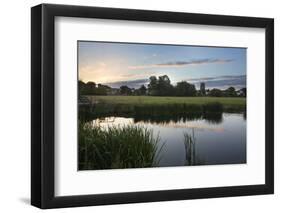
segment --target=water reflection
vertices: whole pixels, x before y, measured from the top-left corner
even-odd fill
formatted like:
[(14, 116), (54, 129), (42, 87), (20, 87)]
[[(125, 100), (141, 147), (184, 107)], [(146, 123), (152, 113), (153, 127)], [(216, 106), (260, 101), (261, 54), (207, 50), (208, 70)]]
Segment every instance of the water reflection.
[[(196, 113), (172, 114), (154, 114), (150, 115), (146, 114), (140, 114), (136, 113), (132, 114), (122, 114), (114, 113), (118, 115), (114, 115), (114, 116), (110, 113), (102, 117), (98, 115), (98, 118), (94, 117), (93, 116), (92, 120), (97, 120), (102, 121), (103, 119), (107, 119), (107, 121), (105, 121), (110, 123), (110, 119), (114, 119), (127, 118), (128, 120), (123, 119), (122, 123), (123, 122), (125, 123), (131, 120), (135, 123), (143, 122), (146, 123), (165, 124), (169, 124), (181, 122), (185, 122), (197, 120), (204, 120), (209, 123), (214, 124), (218, 124), (222, 122), (223, 122), (223, 113)], [(90, 116), (86, 116), (88, 121), (91, 120)]]
[(159, 164), (161, 166), (207, 165), (222, 164), (231, 164), (246, 163), (246, 122), (244, 114), (224, 113), (218, 113), (218, 115), (213, 115), (209, 114), (201, 115), (196, 114), (191, 117), (183, 116), (177, 116), (173, 118), (167, 116), (161, 117), (116, 117), (112, 116), (95, 119), (91, 121), (94, 125), (99, 125), (104, 128), (111, 126), (130, 125), (140, 125), (152, 129), (155, 137), (160, 136), (161, 140), (158, 147), (163, 147), (161, 151), (161, 158)]
[(207, 121), (211, 123), (221, 123), (222, 121), (222, 113), (185, 113), (187, 114), (169, 115), (140, 115), (136, 114), (134, 117), (134, 121), (137, 122), (144, 121), (142, 122), (161, 123), (169, 123), (172, 121), (176, 123), (177, 122), (184, 122), (188, 121), (205, 119)]
[(85, 121), (89, 121), (97, 118), (106, 117), (115, 117), (134, 118), (134, 122), (160, 123), (168, 123), (172, 121), (175, 122), (184, 121), (182, 122), (197, 120), (204, 120), (211, 123), (218, 124), (223, 122), (223, 111), (221, 105), (213, 104), (200, 106), (196, 105), (180, 105), (148, 106), (136, 106), (132, 108), (128, 108), (124, 106), (105, 105), (99, 104), (90, 112), (90, 110), (79, 107), (79, 120)]

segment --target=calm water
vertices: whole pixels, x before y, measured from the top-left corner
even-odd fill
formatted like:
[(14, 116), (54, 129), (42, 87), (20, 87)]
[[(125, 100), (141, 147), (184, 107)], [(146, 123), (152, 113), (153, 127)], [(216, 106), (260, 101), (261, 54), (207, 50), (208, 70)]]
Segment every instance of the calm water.
[[(167, 121), (153, 121), (121, 117), (108, 117), (96, 119), (92, 121), (93, 125), (99, 124), (101, 127), (106, 128), (109, 126), (116, 126), (132, 124), (133, 125), (140, 125), (152, 129), (155, 137), (159, 134), (161, 140), (158, 147), (162, 147), (160, 155), (159, 154), (160, 159), (159, 166), (172, 166), (195, 165), (233, 164), (246, 163), (246, 120), (244, 115), (242, 114), (223, 113), (220, 118), (214, 121), (200, 118), (190, 120), (186, 119), (179, 119)], [(187, 142), (183, 139), (186, 133), (192, 138), (192, 142)]]

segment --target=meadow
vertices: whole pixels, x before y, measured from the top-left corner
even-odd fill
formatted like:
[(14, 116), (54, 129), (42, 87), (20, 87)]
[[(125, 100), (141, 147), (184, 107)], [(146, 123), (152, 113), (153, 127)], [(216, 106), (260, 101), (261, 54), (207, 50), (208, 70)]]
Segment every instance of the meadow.
[(246, 98), (242, 97), (172, 97), (152, 96), (87, 96), (90, 100), (95, 102), (102, 103), (118, 104), (127, 105), (141, 106), (146, 105), (158, 105), (181, 104), (190, 104), (201, 105), (209, 103), (214, 103), (214, 102), (222, 104), (225, 108), (232, 107), (239, 107), (244, 108), (246, 105)]

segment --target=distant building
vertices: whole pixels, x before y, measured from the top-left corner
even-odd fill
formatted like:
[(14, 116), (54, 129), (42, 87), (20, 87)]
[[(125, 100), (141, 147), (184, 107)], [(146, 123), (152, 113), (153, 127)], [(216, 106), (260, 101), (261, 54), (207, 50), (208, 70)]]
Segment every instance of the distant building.
[(201, 95), (206, 95), (205, 84), (203, 81), (201, 84), (200, 82), (200, 91)]

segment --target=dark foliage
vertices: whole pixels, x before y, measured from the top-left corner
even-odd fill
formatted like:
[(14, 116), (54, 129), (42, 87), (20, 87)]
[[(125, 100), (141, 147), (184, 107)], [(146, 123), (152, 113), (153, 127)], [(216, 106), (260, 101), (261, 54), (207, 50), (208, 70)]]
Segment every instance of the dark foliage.
[(153, 96), (174, 96), (191, 97), (200, 96), (223, 97), (246, 97), (246, 88), (243, 88), (237, 91), (236, 91), (234, 87), (230, 87), (226, 90), (222, 90), (217, 88), (214, 88), (210, 90), (205, 88), (205, 83), (201, 81), (199, 90), (196, 90), (195, 84), (191, 84), (186, 81), (177, 82), (175, 86), (171, 84), (170, 78), (166, 75), (157, 77), (152, 75), (149, 79), (149, 83), (146, 88), (146, 86), (141, 84), (140, 88), (130, 88), (126, 85), (123, 85), (119, 88), (112, 88), (106, 85), (101, 84), (97, 84), (93, 82), (89, 82), (85, 83), (79, 79), (78, 85), (79, 91), (79, 96), (82, 95), (133, 95), (142, 96), (146, 95)]

